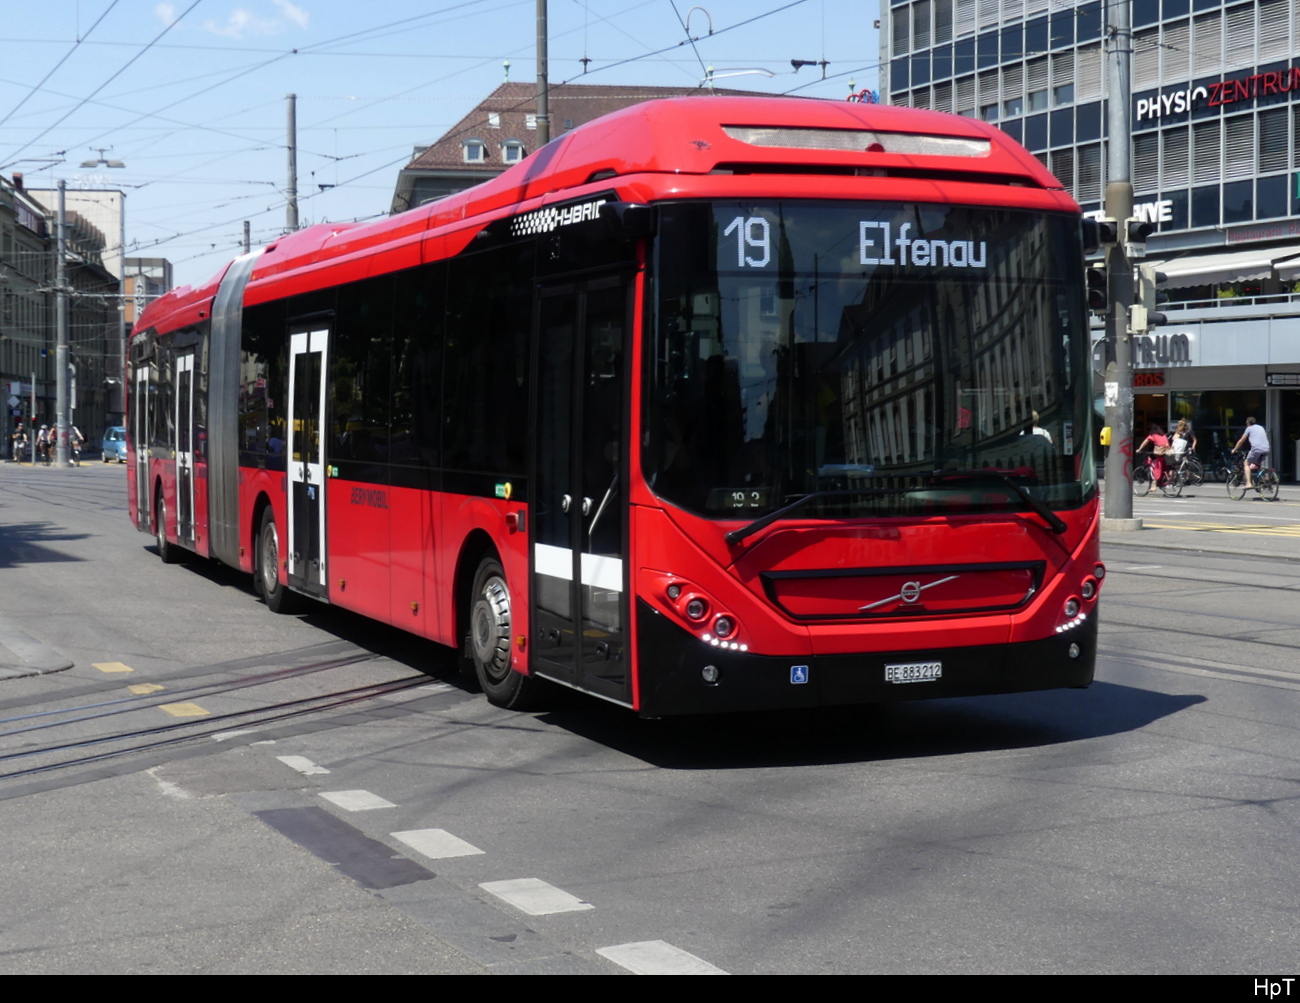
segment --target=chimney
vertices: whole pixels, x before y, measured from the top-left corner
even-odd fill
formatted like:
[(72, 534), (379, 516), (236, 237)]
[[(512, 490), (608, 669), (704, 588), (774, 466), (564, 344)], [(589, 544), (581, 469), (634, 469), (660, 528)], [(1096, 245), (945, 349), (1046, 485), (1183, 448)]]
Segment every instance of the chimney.
[(23, 191), (24, 187), (23, 174), (20, 172), (13, 172), (11, 176), (14, 188), (19, 191)]

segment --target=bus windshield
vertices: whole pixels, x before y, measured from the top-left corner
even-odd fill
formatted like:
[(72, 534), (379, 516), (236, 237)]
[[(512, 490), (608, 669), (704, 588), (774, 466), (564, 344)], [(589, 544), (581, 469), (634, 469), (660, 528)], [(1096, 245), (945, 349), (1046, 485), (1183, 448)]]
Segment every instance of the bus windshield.
[(1091, 448), (1091, 374), (1089, 336), (1082, 294), (1083, 265), (1077, 217), (1020, 210), (870, 202), (729, 202), (661, 204), (654, 270), (653, 318), (647, 334), (642, 468), (651, 489), (669, 502), (705, 516), (757, 519), (809, 496), (794, 517), (882, 516), (1079, 506), (1096, 488)]

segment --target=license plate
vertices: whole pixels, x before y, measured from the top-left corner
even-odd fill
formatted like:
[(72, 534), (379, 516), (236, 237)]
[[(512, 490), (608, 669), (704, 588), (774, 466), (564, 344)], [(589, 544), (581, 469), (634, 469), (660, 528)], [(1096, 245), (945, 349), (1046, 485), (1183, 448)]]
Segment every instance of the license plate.
[(931, 682), (940, 679), (942, 675), (942, 663), (938, 661), (885, 665), (885, 682), (898, 684)]

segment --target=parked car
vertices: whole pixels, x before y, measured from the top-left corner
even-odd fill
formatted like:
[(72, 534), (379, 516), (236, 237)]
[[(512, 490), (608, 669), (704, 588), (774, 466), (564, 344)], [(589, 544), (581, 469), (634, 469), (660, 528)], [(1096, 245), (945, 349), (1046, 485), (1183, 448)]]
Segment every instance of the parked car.
[(106, 464), (115, 458), (120, 464), (126, 462), (127, 454), (126, 431), (124, 427), (111, 427), (105, 430), (102, 440), (102, 452), (103, 460)]

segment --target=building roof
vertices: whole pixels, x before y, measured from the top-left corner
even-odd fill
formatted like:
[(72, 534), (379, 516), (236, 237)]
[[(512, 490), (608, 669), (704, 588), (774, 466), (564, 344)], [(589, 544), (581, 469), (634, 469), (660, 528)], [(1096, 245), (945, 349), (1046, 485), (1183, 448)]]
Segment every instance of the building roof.
[[(398, 213), (414, 206), (411, 198), (414, 180), (421, 175), (453, 175), (472, 183), (498, 175), (511, 165), (502, 158), (502, 148), (511, 141), (521, 144), (524, 157), (537, 148), (535, 82), (508, 82), (501, 85), (430, 146), (420, 148), (399, 175), (391, 210)], [(557, 138), (573, 128), (623, 108), (657, 98), (703, 95), (766, 96), (749, 91), (656, 86), (620, 85), (552, 84), (547, 95), (551, 139)], [(469, 140), (480, 140), (485, 146), (483, 161), (466, 162), (464, 144)]]

